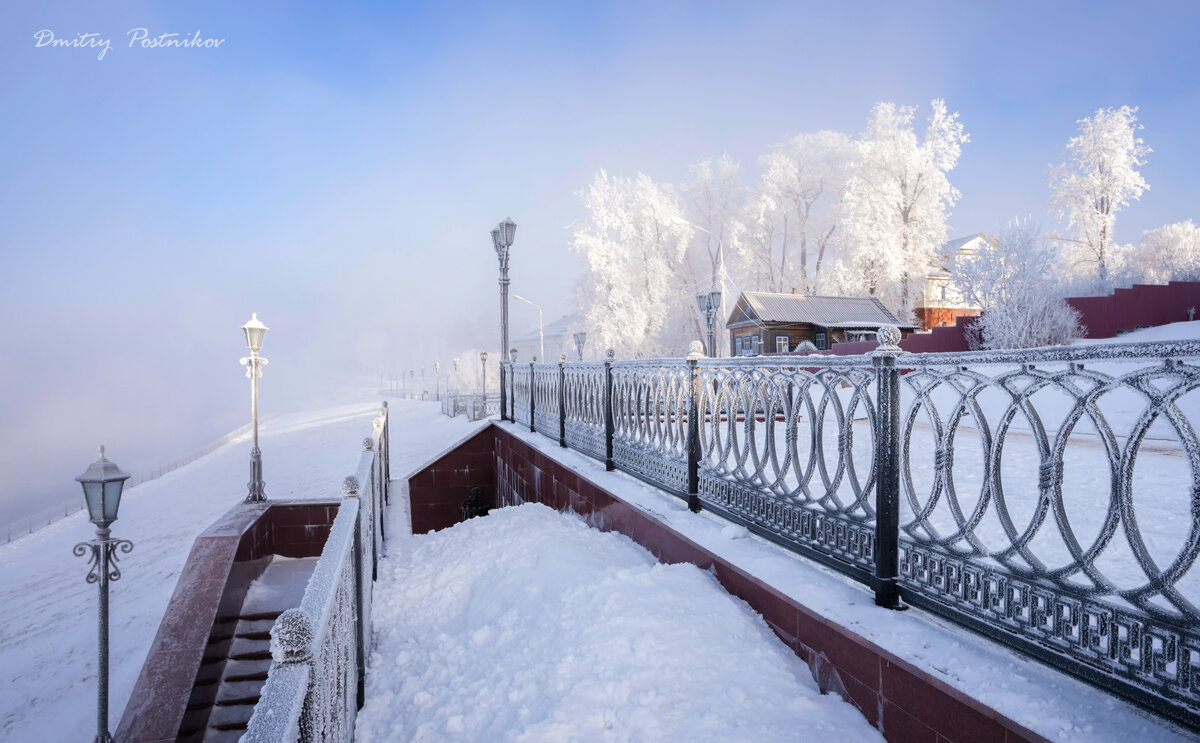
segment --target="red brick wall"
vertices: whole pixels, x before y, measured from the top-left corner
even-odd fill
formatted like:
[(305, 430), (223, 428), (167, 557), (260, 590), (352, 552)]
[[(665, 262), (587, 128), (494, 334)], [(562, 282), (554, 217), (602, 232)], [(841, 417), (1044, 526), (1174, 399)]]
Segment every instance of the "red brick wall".
[(495, 467), (493, 450), (494, 426), (489, 426), (409, 478), (409, 490), (413, 534), (421, 534), (446, 528), (461, 521), (461, 505), (469, 497), (471, 487), (480, 487), (489, 500), (495, 503)]

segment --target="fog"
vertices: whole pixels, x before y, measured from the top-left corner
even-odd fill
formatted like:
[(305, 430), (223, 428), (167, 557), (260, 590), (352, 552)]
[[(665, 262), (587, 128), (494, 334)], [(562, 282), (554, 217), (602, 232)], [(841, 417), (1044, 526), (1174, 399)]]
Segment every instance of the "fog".
[[(951, 220), (955, 235), (1000, 228), (1013, 214), (1046, 214), (1045, 167), (1059, 160), (1076, 121), (1103, 105), (1139, 104), (1146, 139), (1156, 150), (1144, 172), (1153, 189), (1118, 221), (1119, 239), (1132, 242), (1145, 229), (1199, 215), (1193, 123), (1200, 117), (1195, 81), (1197, 8), (1145, 5), (1135, 23), (1124, 4), (1088, 4), (1088, 12), (1026, 4), (948, 9), (944, 4), (864, 5), (641, 3), (548, 4), (242, 3), (201, 0), (88, 2), (6, 3), (0, 10), (0, 287), (0, 523), (80, 495), (75, 481), (104, 442), (111, 458), (130, 473), (151, 469), (249, 421), (249, 385), (237, 360), (246, 353), (240, 327), (254, 311), (270, 327), (263, 352), (270, 360), (261, 383), (262, 415), (364, 394), (380, 375), (427, 367), (471, 347), (498, 350), (496, 267), (488, 231), (507, 215), (519, 223), (512, 259), (513, 290), (544, 306), (547, 323), (568, 312), (580, 261), (567, 250), (571, 224), (585, 216), (576, 194), (599, 168), (677, 183), (692, 162), (729, 152), (752, 175), (756, 157), (787, 136), (827, 128), (857, 133), (876, 100), (922, 105), (944, 96), (973, 136), (952, 179), (964, 195)], [(136, 28), (226, 39), (219, 48), (130, 48), (126, 32)], [(48, 28), (64, 39), (91, 32), (112, 38), (112, 49), (35, 47), (35, 35)], [(534, 311), (513, 303), (513, 336), (537, 326)], [(1095, 59), (1095, 49), (1114, 50), (1121, 64)]]

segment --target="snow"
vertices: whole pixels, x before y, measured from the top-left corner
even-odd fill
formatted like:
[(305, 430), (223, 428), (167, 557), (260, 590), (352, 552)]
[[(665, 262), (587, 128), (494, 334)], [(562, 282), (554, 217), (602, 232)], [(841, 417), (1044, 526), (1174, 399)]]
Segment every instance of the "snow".
[(855, 709), (835, 695), (820, 695), (808, 669), (746, 604), (726, 593), (711, 575), (690, 564), (664, 565), (624, 535), (592, 529), (578, 516), (559, 514), (537, 503), (497, 510), (440, 532), (394, 541), (376, 592), (375, 645), (368, 671), (367, 703), (359, 715), (356, 739), (361, 743), (407, 740), (487, 741), (770, 740), (866, 741), (883, 739)]
[[(87, 562), (71, 555), (72, 545), (93, 538), (94, 529), (81, 511), (0, 548), (0, 602), (5, 616), (0, 625), (0, 741), (50, 741), (90, 739), (95, 732), (97, 587), (86, 583)], [(110, 585), (110, 727), (115, 730), (195, 537), (245, 497), (248, 471), (249, 434), (244, 434), (207, 456), (125, 492), (112, 536), (132, 540), (136, 548), (119, 562), (123, 577)], [(379, 411), (378, 401), (283, 415), (263, 423), (259, 431), (268, 499), (328, 499), (340, 497), (343, 479), (356, 471), (362, 451), (361, 439), (372, 431), (371, 420)], [(391, 404), (392, 475), (397, 479), (486, 424), (442, 417), (435, 402), (396, 401)], [(123, 461), (117, 448), (110, 447), (111, 458), (126, 468), (138, 469), (137, 463)]]

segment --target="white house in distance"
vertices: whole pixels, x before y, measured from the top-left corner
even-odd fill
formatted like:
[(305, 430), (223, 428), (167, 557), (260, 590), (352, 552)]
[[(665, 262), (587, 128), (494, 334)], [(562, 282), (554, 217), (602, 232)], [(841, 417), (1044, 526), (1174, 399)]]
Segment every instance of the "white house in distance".
[[(583, 315), (571, 314), (544, 325), (540, 334), (537, 326), (528, 332), (510, 340), (511, 347), (517, 349), (517, 363), (529, 363), (536, 357), (538, 362), (558, 362), (561, 353), (566, 353), (569, 361), (576, 361), (578, 356), (573, 336), (576, 332), (586, 331)], [(585, 340), (584, 360), (600, 358), (602, 354), (595, 351)], [(541, 350), (544, 343), (544, 356)]]
[(970, 256), (995, 239), (986, 233), (977, 233), (969, 236), (954, 239), (944, 244), (940, 253), (940, 264), (928, 274), (922, 291), (915, 305), (916, 322), (926, 331), (941, 326), (954, 325), (959, 317), (979, 316), (981, 308), (966, 303), (951, 279), (950, 267), (954, 261)]

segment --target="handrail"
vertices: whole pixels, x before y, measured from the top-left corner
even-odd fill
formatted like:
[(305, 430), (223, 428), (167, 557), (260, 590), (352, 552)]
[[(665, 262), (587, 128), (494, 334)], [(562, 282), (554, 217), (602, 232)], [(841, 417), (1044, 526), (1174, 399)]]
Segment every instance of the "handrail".
[(389, 501), (389, 455), (388, 410), (386, 402), (373, 422), (373, 433), (363, 440), (363, 451), (354, 475), (346, 478), (341, 502), (325, 545), (299, 605), (282, 613), (271, 629), (272, 665), (243, 739), (246, 743), (347, 742), (353, 740), (355, 714), (365, 701), (365, 663), (368, 652), (373, 585), (382, 548), (384, 510)]

